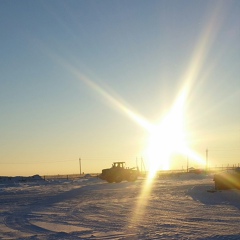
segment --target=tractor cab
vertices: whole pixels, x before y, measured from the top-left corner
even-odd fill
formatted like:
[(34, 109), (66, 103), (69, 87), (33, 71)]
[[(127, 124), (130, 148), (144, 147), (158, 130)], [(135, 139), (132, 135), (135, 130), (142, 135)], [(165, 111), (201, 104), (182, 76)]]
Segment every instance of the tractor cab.
[(125, 168), (125, 162), (113, 162), (112, 167), (113, 168)]

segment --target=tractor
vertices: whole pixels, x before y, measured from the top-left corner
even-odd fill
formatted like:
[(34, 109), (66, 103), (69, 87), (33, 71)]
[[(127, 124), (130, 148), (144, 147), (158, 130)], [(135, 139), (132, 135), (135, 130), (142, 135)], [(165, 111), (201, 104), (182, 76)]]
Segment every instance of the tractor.
[(133, 182), (137, 179), (139, 175), (139, 171), (138, 168), (132, 167), (134, 168), (126, 168), (125, 166), (125, 162), (113, 162), (112, 167), (107, 169), (103, 169), (102, 172), (98, 177), (103, 180), (105, 180), (109, 183), (114, 183), (112, 182), (119, 183), (123, 181)]

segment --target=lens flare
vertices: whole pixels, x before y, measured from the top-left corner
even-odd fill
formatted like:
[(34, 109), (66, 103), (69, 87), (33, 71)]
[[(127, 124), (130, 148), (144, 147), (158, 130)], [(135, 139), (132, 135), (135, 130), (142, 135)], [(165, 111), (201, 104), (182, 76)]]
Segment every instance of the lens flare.
[(150, 129), (150, 135), (149, 144), (147, 150), (149, 156), (150, 166), (150, 173), (145, 183), (142, 188), (138, 202), (130, 223), (138, 222), (141, 217), (143, 216), (146, 203), (151, 191), (153, 179), (160, 165), (163, 169), (169, 167), (169, 160), (171, 155), (174, 151), (178, 151), (193, 160), (201, 164), (205, 164), (205, 161), (200, 156), (187, 146), (184, 135), (184, 128), (183, 124), (184, 118), (184, 113), (183, 109), (190, 91), (192, 88), (198, 77), (209, 49), (216, 35), (217, 30), (220, 25), (217, 21), (219, 18), (221, 10), (225, 8), (220, 4), (215, 10), (212, 16), (202, 34), (196, 47), (188, 68), (182, 78), (184, 85), (180, 95), (175, 104), (163, 120), (158, 126), (153, 126), (153, 129)]
[(145, 208), (146, 205), (151, 192), (154, 177), (159, 169), (170, 169), (170, 158), (175, 153), (180, 153), (201, 164), (205, 164), (205, 162), (199, 155), (189, 148), (186, 140), (185, 119), (185, 106), (187, 102), (190, 91), (199, 76), (208, 52), (216, 34), (217, 30), (220, 25), (217, 21), (219, 16), (219, 11), (224, 8), (218, 7), (207, 24), (194, 50), (192, 58), (186, 71), (180, 79), (183, 84), (183, 86), (177, 99), (172, 107), (164, 117), (156, 126), (152, 124), (142, 116), (133, 110), (111, 91), (108, 90), (89, 78), (71, 65), (62, 59), (56, 59), (60, 63), (72, 73), (77, 79), (85, 84), (110, 104), (117, 110), (124, 114), (144, 129), (149, 133), (149, 138), (148, 145), (146, 149), (146, 156), (149, 162), (149, 175), (143, 185), (137, 201), (135, 210), (133, 213), (132, 217), (129, 221), (129, 225), (133, 225), (138, 226), (138, 224), (144, 214)]

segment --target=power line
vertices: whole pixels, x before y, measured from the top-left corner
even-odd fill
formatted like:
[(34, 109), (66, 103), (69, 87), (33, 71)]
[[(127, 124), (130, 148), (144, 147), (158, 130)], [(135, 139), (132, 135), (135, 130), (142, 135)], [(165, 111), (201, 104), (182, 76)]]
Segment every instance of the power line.
[(43, 164), (53, 163), (64, 162), (74, 162), (77, 160), (66, 160), (62, 161), (58, 161), (44, 162), (7, 162), (9, 163), (4, 162), (0, 162), (0, 164), (10, 164), (8, 165), (15, 164), (40, 164), (38, 163)]

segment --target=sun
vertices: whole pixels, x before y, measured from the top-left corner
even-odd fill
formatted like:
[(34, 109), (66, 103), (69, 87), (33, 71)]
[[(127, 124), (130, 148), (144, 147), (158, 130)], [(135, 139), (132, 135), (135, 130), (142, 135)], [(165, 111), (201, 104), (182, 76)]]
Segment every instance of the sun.
[(170, 170), (170, 164), (171, 156), (178, 153), (182, 153), (186, 148), (186, 144), (184, 124), (184, 97), (182, 94), (177, 100), (173, 107), (168, 113), (160, 122), (160, 123), (152, 127), (149, 133), (149, 137), (147, 147), (145, 153), (147, 160), (149, 164), (149, 173), (150, 177), (154, 177), (158, 170)]

